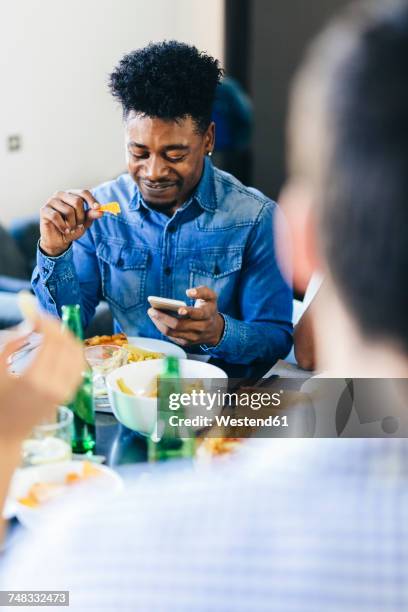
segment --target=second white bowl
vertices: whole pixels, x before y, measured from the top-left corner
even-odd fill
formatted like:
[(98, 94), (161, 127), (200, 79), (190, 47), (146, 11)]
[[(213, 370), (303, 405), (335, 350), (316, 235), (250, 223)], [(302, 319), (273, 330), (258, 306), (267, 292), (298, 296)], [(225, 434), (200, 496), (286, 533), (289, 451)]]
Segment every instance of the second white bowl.
[[(127, 427), (145, 435), (150, 435), (154, 430), (157, 418), (157, 399), (137, 395), (133, 396), (120, 391), (117, 384), (117, 379), (122, 379), (126, 385), (137, 393), (142, 393), (147, 391), (155, 377), (161, 374), (164, 368), (164, 360), (149, 360), (125, 365), (112, 372), (107, 376), (106, 381), (110, 403), (115, 417)], [(223, 370), (211, 364), (195, 360), (179, 359), (181, 379), (197, 380), (205, 392), (215, 392), (219, 389), (225, 391), (227, 387), (227, 375)], [(214, 408), (208, 413), (205, 406), (186, 408), (186, 417), (192, 417), (202, 414), (209, 414), (213, 416), (218, 413), (220, 409)]]

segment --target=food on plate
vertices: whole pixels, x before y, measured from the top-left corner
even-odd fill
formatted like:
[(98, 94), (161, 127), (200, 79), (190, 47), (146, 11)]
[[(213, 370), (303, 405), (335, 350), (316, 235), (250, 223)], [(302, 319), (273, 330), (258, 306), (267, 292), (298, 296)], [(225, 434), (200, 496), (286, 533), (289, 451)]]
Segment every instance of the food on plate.
[(200, 446), (200, 452), (214, 456), (218, 456), (230, 454), (238, 450), (243, 442), (243, 438), (235, 438), (222, 437), (218, 438), (205, 438), (202, 442)]
[(151, 351), (134, 346), (130, 344), (125, 344), (125, 349), (129, 352), (128, 363), (143, 361), (156, 359), (160, 359), (164, 357), (163, 353)]
[(148, 350), (129, 344), (127, 336), (123, 333), (117, 333), (119, 334), (110, 335), (94, 336), (85, 340), (84, 343), (86, 347), (90, 347), (102, 345), (115, 345), (119, 347), (124, 347), (128, 352), (128, 363), (148, 360), (153, 359), (160, 359), (164, 357), (163, 353), (156, 352)]
[(90, 461), (84, 461), (82, 468), (82, 478), (85, 479), (96, 476), (100, 476), (102, 473), (102, 471)]
[(60, 494), (64, 489), (64, 485), (53, 483), (34, 483), (30, 488), (26, 496), (18, 499), (18, 502), (28, 507), (35, 508), (44, 503), (51, 500)]
[(99, 210), (103, 211), (104, 212), (109, 212), (114, 215), (118, 215), (121, 211), (120, 204), (116, 201), (114, 201), (101, 205)]
[(109, 345), (113, 345), (122, 346), (128, 343), (127, 336), (123, 333), (117, 333), (119, 334), (96, 336), (94, 336), (85, 340), (84, 342), (85, 346)]
[(43, 482), (37, 482), (32, 485), (25, 496), (18, 499), (19, 503), (31, 508), (36, 508), (42, 504), (50, 501), (65, 491), (67, 486), (83, 482), (90, 478), (96, 477), (102, 475), (102, 471), (97, 467), (88, 461), (84, 461), (82, 465), (82, 472), (68, 472), (65, 476), (63, 483)]
[(66, 474), (65, 479), (65, 484), (69, 485), (74, 484), (80, 481), (81, 480), (81, 476), (76, 472), (70, 472)]
[(101, 470), (90, 461), (84, 461), (82, 468), (82, 474), (77, 472), (68, 472), (65, 477), (65, 484), (72, 484), (92, 477), (99, 476), (102, 474)]

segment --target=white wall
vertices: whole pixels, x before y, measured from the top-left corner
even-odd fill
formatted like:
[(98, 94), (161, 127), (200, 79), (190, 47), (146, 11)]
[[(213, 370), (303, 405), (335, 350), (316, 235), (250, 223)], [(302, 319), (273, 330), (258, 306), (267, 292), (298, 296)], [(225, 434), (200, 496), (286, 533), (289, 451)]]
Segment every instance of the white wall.
[[(154, 40), (174, 38), (191, 43), (223, 60), (223, 0), (40, 0), (2, 0), (0, 12), (0, 222), (7, 224), (11, 219), (36, 212), (55, 190), (77, 187), (90, 187), (119, 173), (124, 167), (124, 149), (120, 110), (107, 90), (106, 83), (108, 74), (124, 53)], [(23, 142), (21, 152), (7, 152), (7, 136), (14, 133), (21, 134)]]

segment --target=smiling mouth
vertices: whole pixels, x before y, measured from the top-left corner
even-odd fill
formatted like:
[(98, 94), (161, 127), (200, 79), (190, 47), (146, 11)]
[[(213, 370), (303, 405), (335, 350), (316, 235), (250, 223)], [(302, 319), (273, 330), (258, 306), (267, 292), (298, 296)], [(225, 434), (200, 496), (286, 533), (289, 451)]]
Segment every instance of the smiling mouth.
[(155, 191), (163, 191), (171, 188), (176, 186), (176, 182), (158, 183), (151, 183), (144, 181), (142, 183), (144, 187), (145, 187), (150, 190)]

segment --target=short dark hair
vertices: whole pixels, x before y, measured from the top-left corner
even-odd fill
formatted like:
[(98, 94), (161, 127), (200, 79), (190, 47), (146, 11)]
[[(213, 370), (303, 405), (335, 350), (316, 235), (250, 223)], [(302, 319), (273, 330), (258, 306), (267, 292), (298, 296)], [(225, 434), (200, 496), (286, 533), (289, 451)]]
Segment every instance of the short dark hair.
[(408, 352), (408, 6), (405, 1), (392, 6), (372, 2), (353, 6), (323, 37), (313, 53), (320, 56), (315, 60), (322, 68), (322, 57), (330, 57), (327, 93), (325, 103), (326, 133), (322, 136), (330, 141), (321, 188), (320, 198), (323, 245), (329, 267), (340, 294), (365, 336), (375, 340), (388, 340)]
[(182, 119), (191, 116), (200, 131), (205, 132), (210, 122), (216, 88), (222, 76), (222, 71), (217, 60), (194, 47), (174, 40), (152, 43), (145, 47), (134, 51), (124, 56), (110, 76), (109, 83), (111, 92), (121, 103), (125, 117), (131, 110), (147, 116), (170, 120)]

